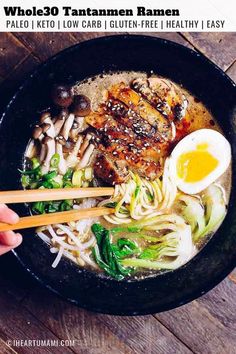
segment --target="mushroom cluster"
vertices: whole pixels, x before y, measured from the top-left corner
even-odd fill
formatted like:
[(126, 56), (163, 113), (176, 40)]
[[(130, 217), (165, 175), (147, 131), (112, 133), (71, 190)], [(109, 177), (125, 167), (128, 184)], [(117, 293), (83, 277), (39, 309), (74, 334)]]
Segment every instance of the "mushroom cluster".
[(72, 168), (81, 169), (85, 167), (89, 164), (90, 159), (95, 147), (93, 143), (92, 135), (88, 132), (85, 136), (80, 133), (84, 132), (88, 127), (84, 117), (91, 112), (91, 107), (89, 98), (83, 95), (73, 95), (71, 88), (63, 85), (58, 85), (52, 88), (52, 97), (53, 103), (61, 109), (57, 116), (53, 117), (50, 112), (45, 112), (41, 115), (39, 124), (34, 127), (33, 133), (33, 137), (28, 146), (26, 153), (26, 157), (30, 158), (38, 156), (41, 166), (42, 174), (48, 173), (52, 157), (57, 153), (59, 157), (58, 170), (61, 175), (65, 174), (68, 168)]

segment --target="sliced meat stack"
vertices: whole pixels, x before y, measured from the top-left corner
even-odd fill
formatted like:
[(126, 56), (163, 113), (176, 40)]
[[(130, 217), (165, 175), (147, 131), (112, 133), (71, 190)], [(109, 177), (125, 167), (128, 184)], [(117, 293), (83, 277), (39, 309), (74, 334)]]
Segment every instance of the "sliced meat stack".
[(163, 159), (166, 155), (173, 136), (173, 121), (184, 117), (186, 109), (183, 95), (181, 96), (175, 87), (166, 86), (170, 84), (162, 79), (151, 78), (147, 79), (135, 79), (132, 83), (132, 88), (127, 87), (123, 82), (112, 86), (107, 93), (107, 100), (101, 106), (99, 112), (92, 112), (86, 118), (86, 122), (95, 129), (96, 141), (96, 147), (99, 152), (95, 164), (95, 172), (96, 176), (109, 184), (119, 184), (126, 181), (130, 170), (137, 173), (142, 176), (152, 180), (160, 176), (163, 170)]

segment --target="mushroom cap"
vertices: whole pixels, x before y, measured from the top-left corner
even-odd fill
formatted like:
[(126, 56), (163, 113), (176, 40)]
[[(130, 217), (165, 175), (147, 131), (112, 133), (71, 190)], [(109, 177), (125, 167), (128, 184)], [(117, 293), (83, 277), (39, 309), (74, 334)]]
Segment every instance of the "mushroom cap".
[(71, 109), (74, 114), (78, 116), (85, 116), (91, 113), (91, 103), (90, 99), (86, 96), (81, 94), (78, 95), (74, 96), (74, 100)]
[(33, 133), (32, 135), (34, 139), (38, 139), (41, 135), (43, 133), (43, 129), (39, 126), (35, 126), (34, 131), (33, 129)]
[(60, 134), (57, 138), (56, 136), (56, 140), (59, 144), (64, 145), (66, 144), (66, 142), (65, 138), (61, 135)]
[(69, 113), (68, 109), (64, 108), (62, 108), (62, 109), (58, 115), (58, 119), (63, 119), (64, 120), (68, 117)]
[(43, 144), (47, 144), (52, 141), (54, 140), (54, 139), (48, 136), (45, 136), (43, 140), (42, 141)]
[(41, 126), (43, 133), (45, 133), (50, 129), (51, 125), (47, 123), (43, 123)]
[(51, 117), (50, 113), (49, 112), (45, 112), (41, 115), (40, 120), (40, 122), (43, 123), (44, 123), (44, 122), (46, 119)]

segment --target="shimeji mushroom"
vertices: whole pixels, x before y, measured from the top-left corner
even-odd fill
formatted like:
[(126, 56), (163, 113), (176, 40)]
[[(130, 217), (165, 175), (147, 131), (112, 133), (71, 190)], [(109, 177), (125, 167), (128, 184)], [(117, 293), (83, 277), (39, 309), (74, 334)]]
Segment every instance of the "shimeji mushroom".
[(77, 166), (78, 169), (81, 169), (85, 167), (89, 164), (90, 159), (95, 147), (93, 144), (90, 144), (87, 148), (83, 156)]
[(47, 112), (42, 114), (40, 121), (41, 122), (43, 131), (47, 134), (46, 135), (52, 138), (55, 138), (55, 130), (54, 125), (52, 121), (50, 113)]
[[(45, 136), (43, 132), (43, 131), (42, 127), (38, 126), (35, 126), (34, 130), (32, 135), (34, 140), (34, 146), (35, 144), (35, 140), (40, 142), (41, 143), (40, 156), (40, 161), (43, 161), (45, 157), (46, 152), (46, 148), (42, 142)], [(29, 157), (28, 154), (27, 157)]]
[(66, 140), (68, 140), (70, 131), (72, 127), (74, 120), (74, 114), (72, 113), (70, 113), (67, 119), (66, 119), (64, 124), (61, 130), (60, 135)]
[(50, 162), (52, 157), (55, 153), (55, 140), (52, 138), (48, 136), (47, 136), (43, 139), (42, 143), (46, 148), (46, 156), (42, 164), (42, 174), (44, 174), (48, 173), (50, 166)]
[(75, 167), (78, 162), (78, 155), (80, 150), (81, 144), (83, 140), (83, 137), (80, 135), (74, 146), (72, 150), (69, 154), (66, 160), (67, 166), (70, 167)]
[(61, 142), (60, 144), (60, 140), (59, 139), (56, 143), (56, 151), (58, 154), (60, 158), (59, 160), (58, 169), (59, 173), (63, 175), (66, 173), (67, 169), (67, 164), (64, 158), (63, 153), (63, 148)]
[(55, 136), (58, 136), (69, 114), (68, 110), (66, 109), (62, 109), (62, 110), (58, 116), (58, 117), (55, 118), (54, 126), (55, 132)]
[(92, 137), (92, 135), (88, 133), (89, 134), (86, 134), (85, 138), (82, 145), (80, 149), (80, 155), (82, 156), (87, 148)]
[(27, 158), (33, 158), (35, 155), (37, 150), (37, 146), (36, 145), (35, 140), (39, 140), (41, 142), (44, 136), (42, 128), (39, 126), (35, 126), (34, 130), (33, 131), (33, 135), (32, 133), (33, 138), (29, 143), (27, 147), (26, 154), (25, 154)]

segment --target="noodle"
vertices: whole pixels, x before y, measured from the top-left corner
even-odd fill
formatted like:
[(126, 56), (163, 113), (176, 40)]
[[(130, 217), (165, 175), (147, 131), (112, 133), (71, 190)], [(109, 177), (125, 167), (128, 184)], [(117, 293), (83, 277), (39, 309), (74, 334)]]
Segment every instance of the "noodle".
[(167, 158), (165, 162), (162, 182), (159, 178), (153, 181), (149, 181), (144, 178), (139, 177), (137, 174), (130, 173), (130, 180), (126, 183), (120, 185), (116, 185), (114, 196), (99, 203), (99, 206), (115, 205), (115, 211), (114, 215), (109, 215), (103, 216), (107, 221), (114, 224), (118, 224), (129, 223), (133, 220), (139, 220), (145, 217), (152, 217), (161, 214), (170, 209), (177, 195), (177, 189), (174, 180), (171, 176), (169, 170), (169, 159)]

